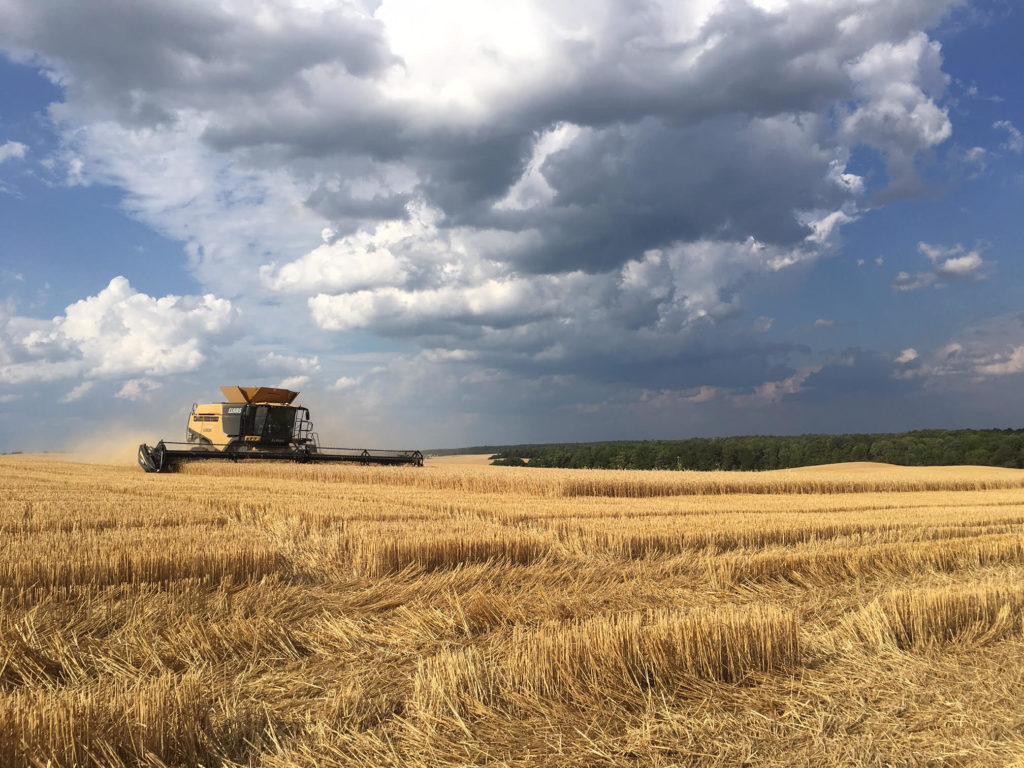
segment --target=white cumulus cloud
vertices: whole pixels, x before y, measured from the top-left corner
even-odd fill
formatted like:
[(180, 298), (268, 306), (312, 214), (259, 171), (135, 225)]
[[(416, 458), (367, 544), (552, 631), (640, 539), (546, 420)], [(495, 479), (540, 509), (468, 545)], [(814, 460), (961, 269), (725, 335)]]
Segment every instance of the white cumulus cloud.
[(920, 31), (901, 42), (879, 42), (846, 67), (850, 77), (863, 100), (843, 121), (843, 129), (852, 140), (868, 144), (886, 153), (890, 174), (893, 178), (894, 193), (915, 192), (919, 184), (914, 164), (917, 151), (943, 143), (953, 132), (946, 110), (937, 106), (932, 97), (941, 93), (949, 78), (942, 72), (940, 46)]
[(310, 381), (310, 377), (305, 375), (299, 375), (283, 379), (278, 385), (280, 388), (292, 390), (297, 390), (305, 385)]
[(287, 373), (298, 371), (305, 372), (319, 372), (321, 365), (319, 356), (307, 356), (287, 355), (270, 352), (259, 359), (260, 367), (270, 370)]
[[(741, 308), (738, 297), (729, 290), (737, 280), (753, 273), (768, 274), (813, 257), (813, 251), (777, 249), (751, 240), (745, 243), (698, 242), (673, 244), (665, 249), (653, 249), (615, 270), (593, 274), (577, 271), (551, 275), (521, 275), (477, 281), (475, 275), (449, 279), (450, 284), (417, 290), (392, 287), (338, 294), (318, 294), (308, 300), (315, 324), (327, 330), (371, 329), (377, 334), (437, 341), (464, 349), (478, 345), (486, 349), (532, 354), (537, 359), (554, 360), (597, 344), (607, 352), (628, 347), (633, 354), (661, 355), (673, 337), (702, 322), (712, 323), (733, 317)], [(766, 331), (771, 325), (764, 320), (759, 326)]]
[(925, 272), (910, 273), (906, 271), (900, 271), (891, 282), (891, 286), (895, 291), (906, 292), (918, 290), (933, 285), (936, 278), (935, 273)]
[(124, 277), (116, 277), (99, 293), (68, 306), (63, 314), (49, 321), (10, 317), (5, 324), (5, 336), (0, 352), (7, 358), (0, 370), (0, 381), (11, 383), (52, 380), (80, 375), (90, 378), (107, 378), (137, 374), (156, 376), (194, 370), (205, 360), (204, 349), (228, 330), (237, 315), (230, 301), (212, 296), (166, 296), (157, 298), (135, 291)]
[[(946, 344), (926, 354), (918, 354), (913, 350), (905, 350), (896, 360), (901, 363), (913, 361), (919, 365), (897, 374), (899, 378), (922, 378), (936, 380), (966, 380), (975, 381), (988, 377), (999, 377), (1024, 373), (1024, 314), (1017, 313), (994, 317), (965, 329)], [(914, 357), (909, 357), (909, 352), (914, 352)]]
[(0, 145), (0, 163), (13, 158), (24, 158), (29, 148), (25, 144), (15, 141), (8, 141)]
[(958, 280), (979, 277), (981, 268), (987, 264), (980, 256), (977, 250), (967, 251), (962, 245), (958, 244), (950, 248), (945, 248), (931, 245), (921, 242), (918, 247), (920, 252), (931, 261), (937, 277)]
[(892, 288), (897, 291), (912, 291), (934, 285), (940, 281), (960, 281), (985, 279), (984, 268), (992, 265), (993, 262), (982, 259), (977, 249), (968, 251), (960, 244), (950, 247), (939, 246), (921, 242), (918, 245), (918, 251), (927, 258), (931, 265), (931, 271), (912, 273), (904, 271), (899, 272), (892, 282)]
[(990, 362), (985, 362), (977, 366), (977, 372), (986, 375), (1006, 375), (1024, 372), (1024, 345), (1014, 347), (1009, 353), (995, 354)]
[(80, 399), (92, 389), (95, 383), (92, 381), (85, 381), (75, 387), (60, 398), (60, 402), (65, 404), (74, 402)]
[(1006, 131), (1007, 138), (1002, 147), (1016, 154), (1021, 154), (1024, 150), (1024, 135), (1011, 121), (1002, 120), (994, 123), (992, 127)]
[(913, 348), (908, 348), (901, 351), (895, 359), (896, 362), (905, 364), (913, 361), (918, 358), (918, 352)]
[(354, 377), (342, 376), (335, 381), (331, 388), (337, 390), (351, 389), (359, 386), (360, 382), (360, 379)]
[(137, 378), (126, 381), (115, 395), (116, 397), (133, 401), (148, 400), (151, 393), (158, 390), (163, 386), (160, 382), (152, 379), (144, 378)]

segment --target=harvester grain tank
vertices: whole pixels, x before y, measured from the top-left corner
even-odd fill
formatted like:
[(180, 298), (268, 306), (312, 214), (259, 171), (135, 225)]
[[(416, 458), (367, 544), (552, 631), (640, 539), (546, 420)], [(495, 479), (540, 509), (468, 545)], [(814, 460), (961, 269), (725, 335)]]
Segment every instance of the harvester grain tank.
[(138, 447), (138, 463), (147, 472), (172, 472), (184, 462), (214, 459), (311, 462), (348, 462), (371, 464), (423, 466), (423, 454), (417, 450), (350, 449), (320, 446), (308, 409), (294, 402), (299, 393), (282, 388), (225, 386), (221, 388), (226, 402), (193, 405), (187, 421), (185, 442), (159, 441), (153, 448), (144, 443)]

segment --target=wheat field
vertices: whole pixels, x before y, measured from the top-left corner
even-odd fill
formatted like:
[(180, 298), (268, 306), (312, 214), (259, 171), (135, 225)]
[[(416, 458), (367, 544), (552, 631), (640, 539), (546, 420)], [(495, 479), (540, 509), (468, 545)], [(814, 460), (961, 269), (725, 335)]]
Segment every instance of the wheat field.
[(8, 456), (0, 464), (0, 766), (304, 766), (1008, 766), (1024, 764), (1024, 471), (966, 467), (917, 469), (856, 465), (756, 473), (643, 472), (527, 469), (448, 464), (414, 468), (223, 464), (193, 465), (174, 475), (145, 475), (137, 467), (61, 462), (48, 457)]

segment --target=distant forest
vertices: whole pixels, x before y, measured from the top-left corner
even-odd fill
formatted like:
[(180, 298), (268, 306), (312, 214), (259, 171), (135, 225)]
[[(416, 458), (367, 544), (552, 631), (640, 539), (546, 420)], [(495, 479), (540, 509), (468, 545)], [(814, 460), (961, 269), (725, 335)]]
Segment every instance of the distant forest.
[(504, 446), (488, 446), (469, 450), (492, 453), (492, 463), (502, 465), (571, 468), (694, 470), (768, 470), (853, 461), (869, 461), (911, 466), (964, 464), (1024, 468), (1024, 429), (987, 430), (922, 430), (903, 433), (781, 436), (747, 436), (716, 438), (696, 438), (674, 441), (640, 441)]

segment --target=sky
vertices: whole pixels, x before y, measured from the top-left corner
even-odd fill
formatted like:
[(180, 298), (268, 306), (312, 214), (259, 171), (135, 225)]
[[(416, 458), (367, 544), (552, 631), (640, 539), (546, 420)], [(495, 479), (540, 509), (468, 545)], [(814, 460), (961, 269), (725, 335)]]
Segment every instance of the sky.
[(65, 3), (0, 0), (0, 450), (46, 450), (127, 433), (180, 440), (191, 403), (219, 401), (221, 384), (284, 386), (301, 391), (324, 445), (403, 448), (724, 435), (1024, 427), (1024, 261), (1020, 258), (1024, 216), (1024, 7), (1014, 0), (694, 0), (688, 2), (388, 0), (358, 2), (201, 0)]

